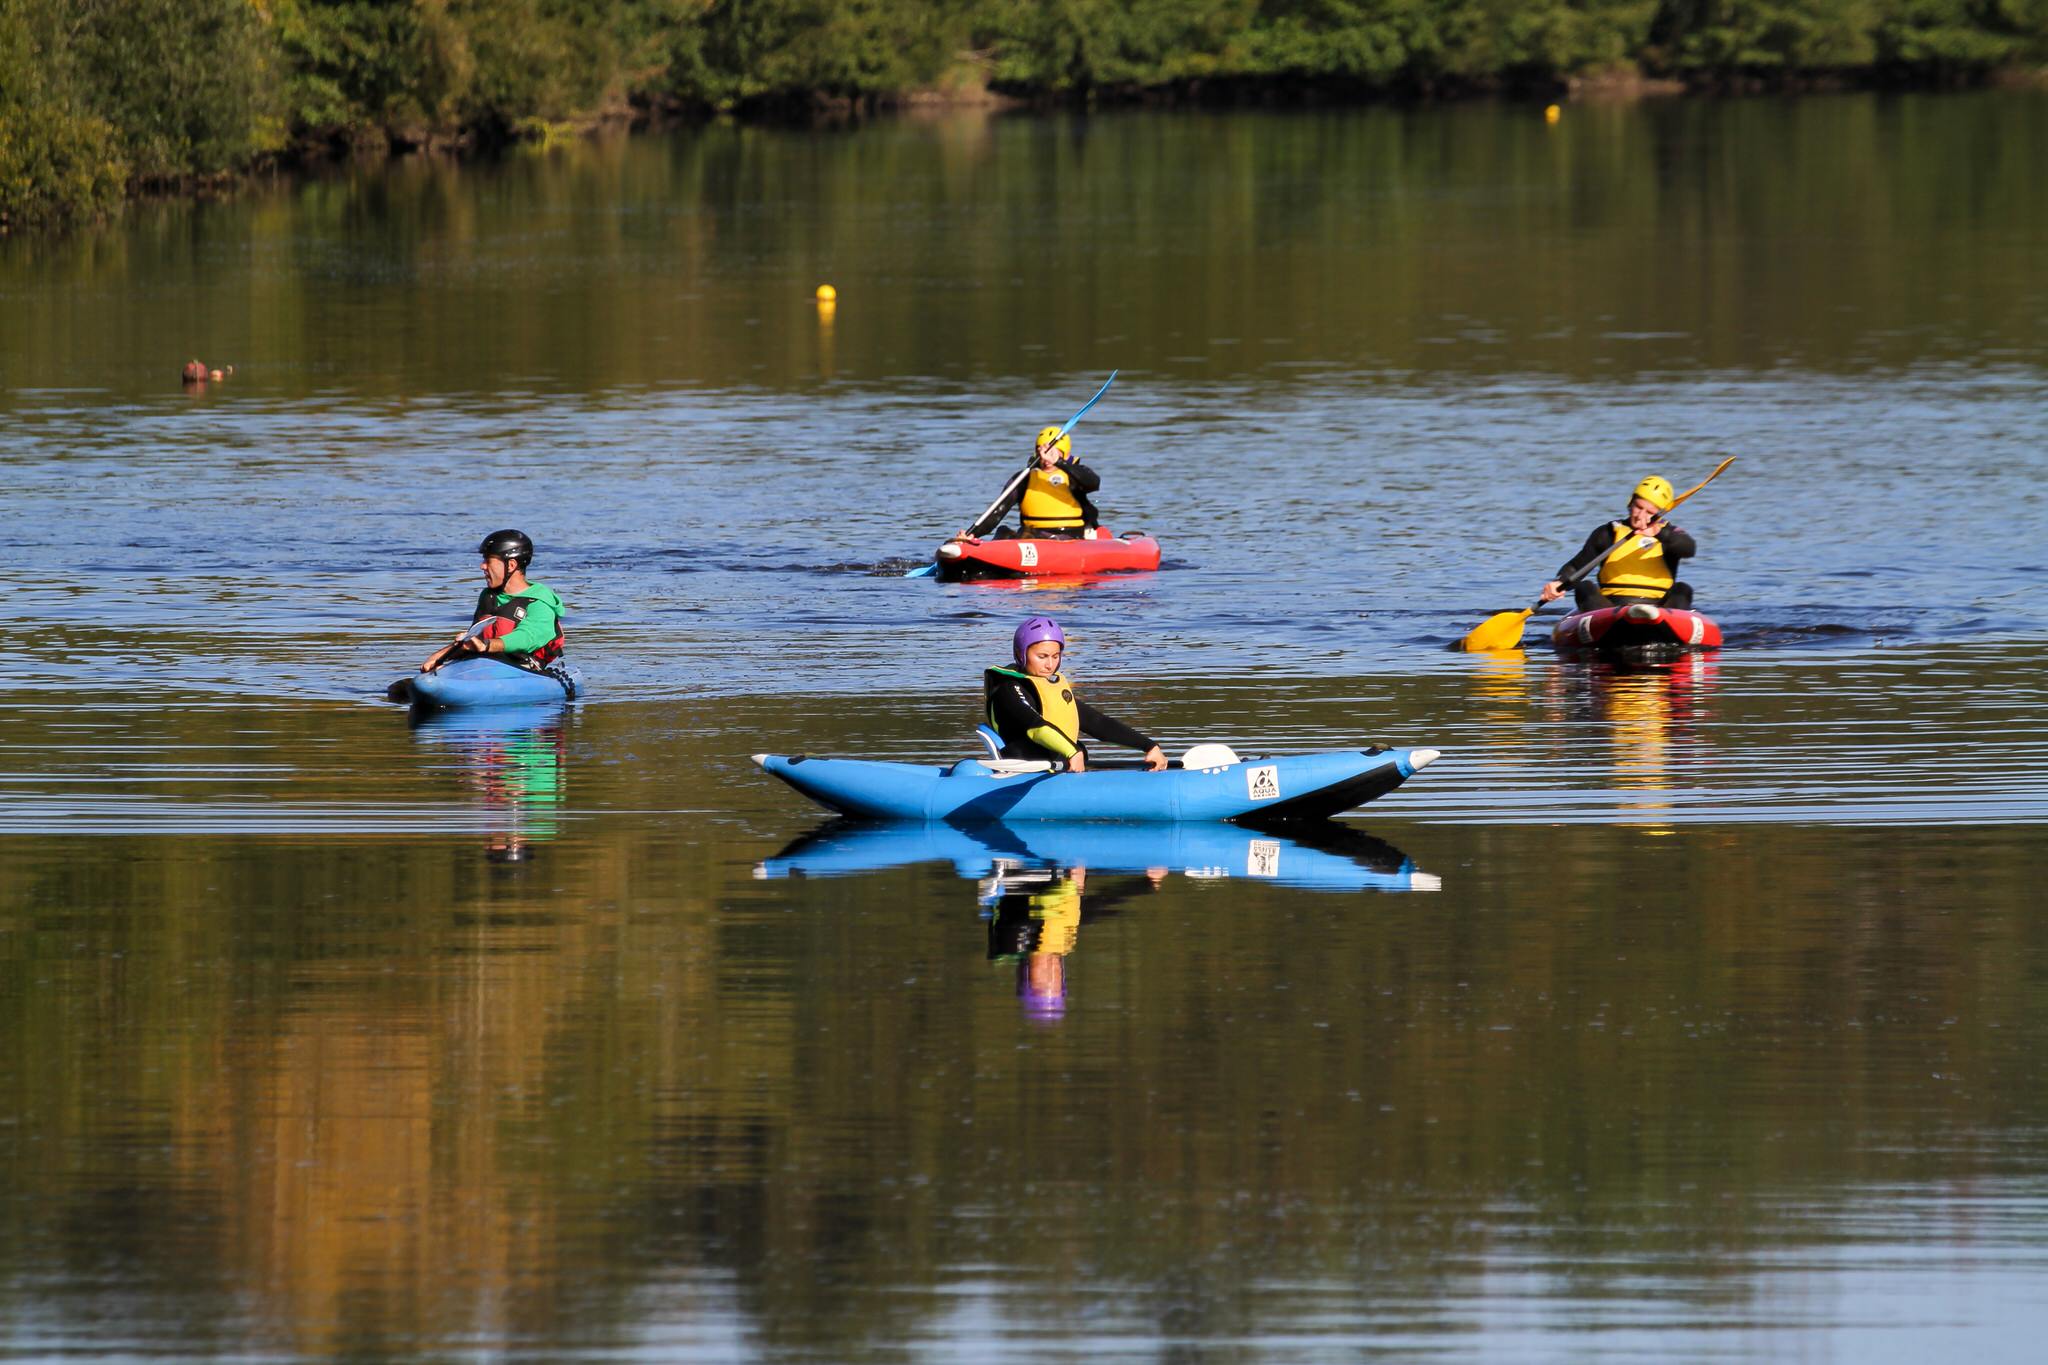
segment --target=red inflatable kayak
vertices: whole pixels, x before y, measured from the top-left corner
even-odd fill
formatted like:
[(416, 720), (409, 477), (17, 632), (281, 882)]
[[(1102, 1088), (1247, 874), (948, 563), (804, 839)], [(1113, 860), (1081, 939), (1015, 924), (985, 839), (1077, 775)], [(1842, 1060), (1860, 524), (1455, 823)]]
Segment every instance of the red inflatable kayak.
[(1161, 560), (1159, 542), (1138, 532), (1115, 537), (1105, 530), (1098, 530), (1094, 539), (967, 539), (950, 541), (940, 546), (935, 555), (936, 576), (946, 581), (1062, 575), (1085, 575), (1156, 570)]
[(1594, 651), (1637, 658), (1662, 656), (1673, 657), (1691, 650), (1718, 649), (1722, 643), (1722, 631), (1710, 618), (1691, 610), (1669, 609), (1645, 602), (1569, 614), (1557, 622), (1551, 635), (1555, 649), (1566, 652)]

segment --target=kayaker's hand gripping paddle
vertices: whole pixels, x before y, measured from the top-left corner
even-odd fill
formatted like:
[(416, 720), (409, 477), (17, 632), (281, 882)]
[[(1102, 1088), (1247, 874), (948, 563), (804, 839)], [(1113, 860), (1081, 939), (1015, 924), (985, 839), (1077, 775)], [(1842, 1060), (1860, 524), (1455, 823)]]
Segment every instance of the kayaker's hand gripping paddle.
[[(1530, 607), (1498, 613), (1483, 622), (1458, 643), (1457, 648), (1471, 653), (1519, 649), (1525, 623), (1544, 604), (1540, 601)], [(1597, 571), (1607, 558), (1642, 538), (1628, 537), (1622, 539), (1568, 581), (1560, 581), (1569, 589)], [(1677, 497), (1659, 520), (1702, 489), (1736, 460), (1731, 456), (1724, 460), (1701, 482)]]
[[(1029, 475), (1031, 469), (1036, 463), (1035, 450), (1033, 456), (988, 507), (969, 524), (972, 525), (986, 518), (1011, 497), (1017, 488)], [(1098, 402), (1114, 381), (1118, 371), (1113, 371), (1096, 393), (1064, 423), (1058, 429), (1058, 434), (1053, 438), (1055, 442), (1066, 435), (1082, 416)], [(906, 572), (905, 578), (932, 576), (938, 570), (935, 562)]]

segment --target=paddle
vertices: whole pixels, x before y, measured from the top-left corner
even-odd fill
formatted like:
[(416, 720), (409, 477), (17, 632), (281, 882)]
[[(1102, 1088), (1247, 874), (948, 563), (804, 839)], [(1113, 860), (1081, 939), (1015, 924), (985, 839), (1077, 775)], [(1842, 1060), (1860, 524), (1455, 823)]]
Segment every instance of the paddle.
[[(1036, 462), (1035, 451), (1032, 460), (1010, 480), (999, 495), (970, 525), (977, 523), (993, 515), (999, 507), (1009, 500), (1020, 484), (1027, 478)], [(1118, 372), (1114, 369), (1099, 390), (1060, 427), (1053, 441), (1065, 436), (1081, 417), (1101, 399), (1113, 382)], [(906, 572), (903, 577), (916, 578), (931, 576), (937, 572), (936, 562)]]
[[(482, 630), (499, 619), (495, 617), (485, 617), (471, 624), (458, 640), (436, 652), (432, 659), (431, 667), (422, 671), (436, 671), (454, 656), (461, 642), (474, 637)], [(417, 673), (402, 677), (390, 684), (386, 692), (387, 701), (408, 702), (413, 699), (412, 683)]]
[[(1490, 617), (1458, 642), (1457, 649), (1469, 652), (1486, 652), (1519, 648), (1525, 623), (1544, 604), (1540, 601), (1528, 608), (1505, 611)], [(1624, 538), (1568, 580), (1563, 580), (1563, 586), (1570, 588), (1597, 571), (1607, 558), (1643, 538), (1630, 536)], [(1671, 507), (1661, 514), (1659, 520), (1702, 489), (1734, 462), (1736, 457), (1730, 456), (1722, 461), (1704, 480), (1674, 499)]]

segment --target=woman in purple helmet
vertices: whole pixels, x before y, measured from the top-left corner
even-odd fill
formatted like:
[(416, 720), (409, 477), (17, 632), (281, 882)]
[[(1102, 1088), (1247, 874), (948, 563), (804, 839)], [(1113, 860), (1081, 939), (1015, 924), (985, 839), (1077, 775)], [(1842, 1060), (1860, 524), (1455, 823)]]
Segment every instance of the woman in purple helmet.
[(1077, 700), (1071, 679), (1061, 672), (1065, 634), (1052, 618), (1040, 616), (1025, 621), (1013, 635), (1014, 665), (990, 667), (983, 676), (988, 722), (1002, 740), (1002, 757), (1050, 761), (1075, 773), (1087, 769), (1087, 751), (1079, 741), (1083, 734), (1120, 746), (1141, 750), (1146, 769), (1160, 771), (1168, 764), (1161, 747), (1140, 732)]

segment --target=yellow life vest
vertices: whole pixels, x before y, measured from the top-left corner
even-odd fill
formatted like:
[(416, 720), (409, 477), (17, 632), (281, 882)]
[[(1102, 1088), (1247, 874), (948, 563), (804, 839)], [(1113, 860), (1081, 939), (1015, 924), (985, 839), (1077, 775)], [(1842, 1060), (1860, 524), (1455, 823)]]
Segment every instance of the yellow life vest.
[(1085, 526), (1085, 509), (1072, 487), (1068, 470), (1057, 468), (1048, 471), (1041, 465), (1033, 465), (1020, 504), (1020, 516), (1025, 530), (1079, 528)]
[(1076, 944), (1081, 920), (1082, 897), (1073, 880), (1069, 877), (1030, 898), (1030, 913), (1039, 926), (1037, 941), (1032, 951), (1065, 956), (1072, 952)]
[[(1021, 680), (1031, 685), (1035, 692), (1035, 709), (1044, 722), (1057, 729), (1071, 744), (1078, 747), (1080, 742), (1080, 721), (1074, 689), (1068, 676), (1063, 671), (1050, 678), (1036, 677), (1019, 668), (1000, 667), (989, 669), (990, 673)], [(1000, 734), (1006, 745), (1031, 737)], [(989, 724), (1001, 733), (992, 704), (989, 713)]]
[[(1676, 581), (1665, 557), (1661, 540), (1652, 539), (1648, 546), (1634, 543), (1612, 553), (1603, 562), (1598, 576), (1601, 593), (1612, 598), (1661, 598)], [(1640, 541), (1637, 533), (1625, 525), (1615, 523), (1614, 528), (1616, 541)]]

